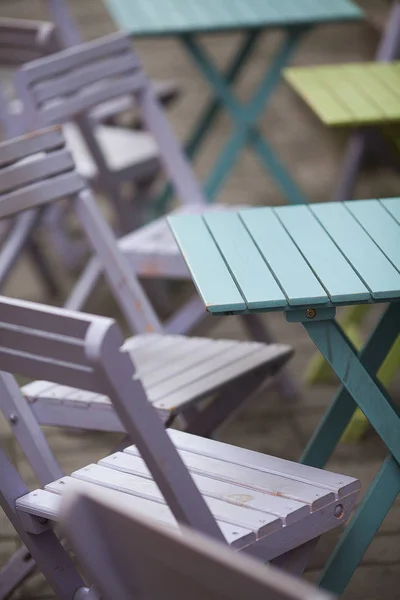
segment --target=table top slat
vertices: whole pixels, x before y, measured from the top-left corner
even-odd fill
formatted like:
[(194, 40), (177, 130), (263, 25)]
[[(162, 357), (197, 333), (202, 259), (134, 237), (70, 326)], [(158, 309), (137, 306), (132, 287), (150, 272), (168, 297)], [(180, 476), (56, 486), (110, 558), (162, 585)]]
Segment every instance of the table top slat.
[(331, 65), (312, 67), (289, 68), (284, 70), (284, 77), (323, 122), (330, 126), (380, 125), (385, 123), (398, 122), (400, 118), (400, 61), (395, 61), (391, 63), (353, 63), (341, 65)]
[(370, 293), (364, 284), (314, 215), (308, 206), (296, 206), (294, 207), (283, 207), (275, 209), (275, 213), (296, 244), (326, 290), (333, 303), (365, 301), (370, 300)]
[(212, 212), (204, 214), (204, 220), (233, 276), (244, 298), (249, 309), (286, 306), (286, 299), (262, 256), (253, 241), (243, 223), (235, 213), (226, 214), (222, 212)]
[(400, 228), (399, 224), (384, 207), (379, 201), (362, 201), (360, 200), (356, 202), (352, 201), (344, 203), (346, 207), (362, 226), (400, 273)]
[(400, 225), (400, 198), (391, 198), (389, 199), (381, 199), (380, 202), (385, 208)]
[(368, 234), (342, 203), (335, 203), (312, 204), (310, 208), (317, 217), (323, 226), (369, 289), (372, 297), (376, 299), (400, 297), (400, 274), (382, 252)]
[(168, 221), (172, 229), (178, 244), (192, 274), (194, 282), (206, 305), (207, 310), (215, 312), (243, 311), (247, 308), (243, 298), (238, 289), (224, 260), (209, 231), (200, 215), (181, 215), (168, 217)]
[(349, 124), (357, 121), (356, 116), (351, 107), (344, 103), (340, 97), (333, 94), (331, 90), (320, 76), (318, 68), (300, 67), (285, 69), (284, 77), (309, 106), (314, 113), (325, 123), (330, 126), (339, 126), (343, 124)]
[(288, 299), (288, 304), (292, 306), (305, 305), (312, 301), (313, 304), (321, 304), (328, 303), (329, 299), (324, 289), (301, 254), (299, 250), (282, 225), (274, 212), (272, 208), (256, 208), (240, 211), (239, 215), (262, 255), (282, 287)]
[(264, 28), (287, 27), (299, 25), (313, 25), (326, 22), (337, 22), (358, 20), (363, 17), (363, 11), (354, 3), (349, 0), (282, 0), (278, 2), (274, 0), (248, 0), (244, 3), (240, 0), (168, 0), (110, 0), (104, 0), (118, 27), (136, 36), (180, 35), (208, 31), (234, 30), (248, 28)]

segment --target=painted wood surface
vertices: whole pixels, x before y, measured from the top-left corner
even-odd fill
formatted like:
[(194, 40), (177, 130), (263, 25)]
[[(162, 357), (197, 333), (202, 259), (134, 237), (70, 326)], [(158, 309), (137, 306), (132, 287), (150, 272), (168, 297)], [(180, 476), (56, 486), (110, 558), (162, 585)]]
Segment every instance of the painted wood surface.
[[(242, 210), (228, 214), (169, 216), (168, 221), (208, 311), (215, 314), (223, 312), (255, 312), (259, 310), (287, 310), (318, 305), (323, 307), (388, 300), (400, 298), (400, 198), (381, 200), (355, 201), (348, 203), (328, 203), (272, 208), (257, 208)], [(201, 260), (206, 254), (210, 258), (206, 261)]]
[(324, 123), (330, 126), (384, 125), (388, 123), (393, 123), (400, 120), (400, 61), (389, 63), (368, 63), (287, 68), (283, 74), (290, 84)]
[(327, 22), (353, 21), (362, 18), (363, 14), (360, 8), (348, 0), (297, 0), (296, 2), (285, 0), (278, 2), (274, 0), (248, 0), (244, 5), (241, 1), (223, 0), (217, 2), (210, 0), (154, 0), (150, 3), (146, 0), (104, 0), (118, 27), (136, 36), (150, 36), (175, 35), (193, 32), (255, 28), (289, 27), (299, 25), (310, 25)]

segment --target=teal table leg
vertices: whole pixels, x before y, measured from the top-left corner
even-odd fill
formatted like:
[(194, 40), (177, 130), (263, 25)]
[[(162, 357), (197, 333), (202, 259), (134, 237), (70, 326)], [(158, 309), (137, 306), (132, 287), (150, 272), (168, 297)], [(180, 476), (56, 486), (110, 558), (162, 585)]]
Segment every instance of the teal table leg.
[[(346, 388), (342, 386), (312, 437), (300, 460), (303, 464), (323, 468), (338, 443), (356, 408), (356, 404)], [(375, 329), (358, 356), (365, 368), (371, 373), (376, 374), (387, 355), (400, 330), (400, 309), (393, 302), (382, 316)]]
[[(397, 409), (384, 389), (373, 374), (369, 373), (362, 363), (357, 352), (337, 322), (333, 320), (311, 322), (303, 322), (304, 327), (318, 348), (332, 367), (342, 383), (398, 462), (400, 462), (400, 421)], [(392, 330), (399, 331), (394, 322), (399, 318), (400, 304), (396, 303), (391, 313), (397, 319), (392, 319)]]
[(343, 592), (389, 510), (400, 491), (400, 467), (394, 458), (390, 456), (386, 459), (345, 531), (326, 565), (319, 583), (321, 587), (338, 595)]
[[(185, 146), (185, 150), (186, 154), (189, 158), (193, 159), (199, 150), (204, 139), (221, 110), (222, 105), (221, 100), (217, 98), (213, 98), (200, 116), (193, 130), (188, 137), (188, 141)], [(253, 30), (249, 32), (246, 32), (244, 40), (235, 54), (230, 64), (223, 74), (225, 81), (229, 84), (233, 84), (236, 80), (252, 51), (261, 33), (261, 30)], [(163, 213), (171, 199), (173, 192), (172, 187), (168, 183), (156, 202), (156, 206), (158, 214)], [(212, 198), (206, 198), (212, 202)]]
[(265, 168), (269, 170), (272, 175), (283, 190), (289, 201), (295, 204), (307, 202), (273, 151), (262, 137), (257, 128), (257, 121), (269, 98), (275, 89), (280, 79), (282, 70), (297, 47), (301, 36), (304, 30), (298, 29), (287, 34), (285, 41), (275, 58), (270, 70), (266, 73), (256, 93), (247, 106), (242, 106), (235, 98), (231, 92), (227, 83), (214, 66), (211, 59), (205, 50), (190, 35), (182, 38), (188, 51), (222, 103), (231, 115), (234, 123), (235, 130), (223, 150), (205, 186), (206, 194), (209, 198), (217, 194), (234, 165), (239, 154), (247, 143), (251, 144), (256, 151)]

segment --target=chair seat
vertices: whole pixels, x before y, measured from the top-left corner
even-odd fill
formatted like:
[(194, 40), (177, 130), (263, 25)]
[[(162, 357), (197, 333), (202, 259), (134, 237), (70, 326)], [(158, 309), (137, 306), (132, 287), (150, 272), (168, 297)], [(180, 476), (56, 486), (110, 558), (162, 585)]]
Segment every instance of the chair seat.
[[(213, 340), (205, 338), (190, 338), (176, 335), (144, 334), (129, 339), (125, 342), (124, 349), (132, 357), (149, 399), (165, 421), (179, 413), (183, 407), (198, 399), (211, 393), (225, 383), (261, 367), (267, 372), (275, 372), (290, 356), (292, 351), (289, 346), (277, 344), (266, 345), (253, 342), (240, 342), (228, 340)], [(44, 381), (34, 381), (21, 389), (42, 424), (76, 426), (77, 422), (76, 416), (70, 416), (72, 422), (68, 424), (68, 416), (73, 408), (80, 409), (79, 425), (83, 427), (83, 420), (87, 415), (89, 429), (123, 430), (121, 424), (115, 429), (116, 414), (110, 401), (107, 396), (59, 385)], [(106, 411), (112, 414), (112, 422), (108, 421)]]
[[(256, 555), (259, 550), (263, 559), (270, 560), (337, 526), (349, 516), (356, 500), (360, 485), (358, 480), (222, 443), (174, 430), (167, 430), (200, 491), (204, 496), (228, 543), (237, 550), (249, 550)], [(96, 493), (101, 493), (101, 488), (111, 488), (117, 494), (132, 496), (132, 507), (147, 516), (172, 527), (177, 527), (175, 520), (136, 447), (132, 445), (123, 452), (117, 452), (72, 474), (47, 485), (44, 490), (37, 490), (19, 498), (16, 504), (19, 511), (54, 521), (58, 520), (62, 494), (79, 480), (82, 485), (95, 486)]]
[[(122, 237), (118, 241), (119, 248), (128, 256), (130, 261), (133, 265), (137, 274), (142, 277), (153, 277), (157, 276), (182, 279), (190, 278), (188, 269), (165, 217), (161, 217), (142, 227)], [(227, 211), (238, 210), (245, 207), (234, 205), (215, 204), (211, 205), (183, 205), (173, 212), (174, 215), (191, 213), (195, 214), (213, 211)]]
[[(94, 129), (94, 134), (103, 152), (108, 166), (111, 171), (119, 172), (128, 169), (132, 171), (134, 177), (136, 172), (145, 176), (158, 168), (159, 164), (159, 150), (154, 138), (148, 133), (120, 127), (98, 125)], [(63, 128), (68, 147), (72, 154), (80, 174), (89, 180), (97, 179), (98, 169), (77, 126), (72, 123), (67, 123)]]

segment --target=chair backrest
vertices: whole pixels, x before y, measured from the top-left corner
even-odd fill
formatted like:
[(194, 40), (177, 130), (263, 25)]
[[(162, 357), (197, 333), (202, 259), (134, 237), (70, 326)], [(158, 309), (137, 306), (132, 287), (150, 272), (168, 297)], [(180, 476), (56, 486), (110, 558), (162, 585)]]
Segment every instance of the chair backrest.
[(332, 596), (275, 568), (263, 565), (247, 556), (235, 553), (216, 542), (185, 527), (179, 533), (147, 519), (135, 512), (129, 499), (118, 497), (110, 490), (100, 496), (77, 485), (65, 498), (62, 507), (62, 522), (68, 538), (84, 569), (97, 588), (104, 600), (130, 600), (134, 598), (150, 600), (246, 600), (328, 600)]
[(8, 18), (0, 18), (0, 70), (2, 77), (0, 84), (0, 121), (3, 137), (12, 138), (24, 132), (24, 125), (19, 115), (12, 112), (10, 103), (13, 93), (12, 72), (18, 67), (25, 63), (47, 55), (61, 48), (58, 44), (54, 25), (50, 22)]
[(74, 164), (71, 156), (66, 148), (61, 128), (54, 127), (39, 132), (4, 142), (0, 146), (0, 219), (12, 216), (21, 211), (32, 208), (38, 207), (48, 202), (76, 193), (84, 188), (84, 182), (74, 169)]
[(56, 200), (70, 196), (76, 213), (93, 249), (100, 261), (109, 284), (133, 332), (141, 333), (153, 331), (162, 332), (162, 326), (140, 283), (127, 260), (118, 247), (113, 233), (98, 207), (92, 193), (76, 170), (72, 157), (66, 147), (62, 130), (59, 126), (46, 129), (0, 143), (0, 219), (13, 216), (22, 211), (38, 208)]
[[(127, 94), (134, 95), (141, 111), (143, 120), (149, 130), (154, 136), (160, 148), (160, 156), (170, 180), (182, 202), (204, 204), (205, 198), (191, 168), (188, 163), (163, 111), (155, 96), (152, 86), (142, 69), (139, 59), (132, 49), (129, 37), (124, 34), (118, 33), (90, 42), (78, 45), (52, 55), (24, 65), (16, 74), (16, 87), (26, 109), (27, 127), (33, 128), (66, 122), (81, 117), (100, 104)], [(87, 142), (92, 151), (98, 154), (100, 149), (94, 146), (95, 140), (91, 139)], [(89, 132), (84, 130), (83, 134), (87, 138)]]
[(219, 539), (223, 539), (220, 529), (183, 463), (155, 409), (148, 400), (140, 379), (136, 377), (133, 363), (127, 353), (121, 352), (123, 337), (115, 322), (111, 319), (74, 312), (33, 303), (0, 297), (0, 371), (41, 379), (105, 394), (110, 398), (133, 443), (135, 443), (155, 481), (178, 522), (188, 524)]
[(54, 24), (48, 22), (9, 18), (0, 18), (0, 67), (16, 67), (54, 52), (60, 48), (56, 41), (56, 36)]

